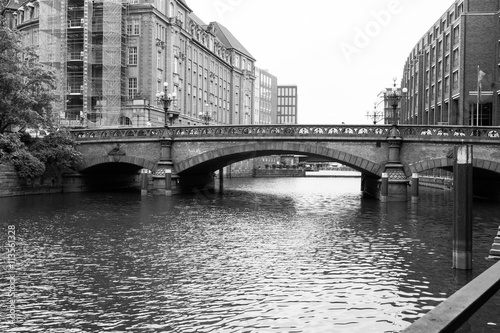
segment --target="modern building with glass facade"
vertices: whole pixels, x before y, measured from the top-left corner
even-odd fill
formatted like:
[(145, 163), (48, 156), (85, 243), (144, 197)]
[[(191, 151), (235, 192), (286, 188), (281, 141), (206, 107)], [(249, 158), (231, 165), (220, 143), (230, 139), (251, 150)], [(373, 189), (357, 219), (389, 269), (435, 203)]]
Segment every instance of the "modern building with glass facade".
[[(54, 109), (56, 117), (62, 126), (79, 126), (92, 127), (126, 125), (133, 126), (162, 125), (166, 123), (178, 125), (194, 125), (202, 123), (199, 115), (208, 111), (211, 123), (228, 124), (251, 124), (254, 95), (254, 58), (226, 28), (217, 22), (206, 24), (197, 17), (183, 0), (11, 0), (3, 12), (10, 25), (21, 32), (25, 45), (38, 45), (41, 62), (56, 70), (58, 84), (55, 93), (61, 97)], [(174, 98), (167, 114), (158, 99), (157, 94), (166, 89)]]
[(296, 85), (278, 85), (278, 103), (277, 124), (298, 124), (298, 89)]
[(496, 126), (500, 125), (500, 86), (498, 82), (500, 57), (500, 28), (499, 24), (500, 0), (458, 0), (446, 11), (418, 42), (410, 54), (404, 67), (401, 86), (408, 88), (408, 93), (401, 101), (401, 109), (400, 122), (407, 124), (435, 124)]

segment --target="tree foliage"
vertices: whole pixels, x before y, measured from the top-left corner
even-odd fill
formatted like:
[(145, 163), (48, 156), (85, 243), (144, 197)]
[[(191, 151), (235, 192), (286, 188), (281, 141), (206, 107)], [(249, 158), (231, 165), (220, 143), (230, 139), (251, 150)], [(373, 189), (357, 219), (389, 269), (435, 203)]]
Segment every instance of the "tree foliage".
[(75, 164), (80, 161), (81, 155), (75, 148), (76, 143), (69, 136), (65, 131), (59, 131), (50, 134), (42, 138), (33, 138), (29, 135), (25, 133), (10, 133), (0, 134), (0, 163), (9, 164), (14, 166), (20, 178), (28, 182), (43, 175), (47, 167), (59, 172), (74, 168)]
[[(0, 163), (12, 164), (16, 169), (20, 178), (28, 182), (42, 175), (48, 166), (62, 171), (73, 166), (80, 159), (80, 155), (75, 148), (76, 142), (63, 130), (57, 129), (52, 126), (52, 104), (56, 98), (52, 91), (55, 87), (56, 78), (53, 72), (45, 68), (39, 61), (35, 48), (23, 46), (19, 33), (8, 28), (0, 17)], [(42, 138), (33, 138), (23, 130), (29, 128), (37, 129), (45, 128), (50, 134)], [(19, 132), (10, 133), (14, 129)]]
[(51, 126), (52, 110), (52, 103), (56, 98), (52, 91), (55, 87), (55, 74), (40, 63), (35, 47), (23, 46), (20, 34), (6, 26), (5, 21), (0, 21), (0, 134), (14, 127), (23, 129), (29, 127), (37, 128)]

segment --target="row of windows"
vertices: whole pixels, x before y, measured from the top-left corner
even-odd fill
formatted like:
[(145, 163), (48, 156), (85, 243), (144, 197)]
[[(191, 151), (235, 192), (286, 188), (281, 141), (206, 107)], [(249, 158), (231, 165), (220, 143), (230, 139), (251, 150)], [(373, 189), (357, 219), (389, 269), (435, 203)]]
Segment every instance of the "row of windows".
[(277, 118), (278, 124), (295, 124), (297, 123), (297, 119), (296, 116), (281, 116), (279, 114)]
[(278, 96), (297, 96), (297, 88), (295, 87), (290, 88), (288, 87), (278, 87)]
[(296, 105), (297, 103), (297, 99), (294, 97), (278, 97), (278, 105)]
[(446, 14), (438, 24), (430, 31), (429, 31), (427, 35), (428, 43), (430, 45), (431, 41), (437, 39), (440, 33), (444, 32), (445, 29), (450, 26), (451, 23), (457, 19), (462, 15), (464, 10), (463, 3), (462, 3), (457, 6), (457, 10), (452, 10), (447, 13)]
[(297, 113), (297, 109), (296, 107), (292, 107), (284, 106), (286, 107), (278, 106), (278, 114), (281, 115), (294, 115)]

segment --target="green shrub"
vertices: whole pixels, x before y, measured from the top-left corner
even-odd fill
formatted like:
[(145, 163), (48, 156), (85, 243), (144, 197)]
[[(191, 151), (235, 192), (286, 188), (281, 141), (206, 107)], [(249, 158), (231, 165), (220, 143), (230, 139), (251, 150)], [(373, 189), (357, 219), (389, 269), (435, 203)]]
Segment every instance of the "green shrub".
[(11, 162), (14, 166), (20, 178), (28, 182), (42, 175), (45, 171), (45, 165), (38, 158), (34, 157), (31, 153), (26, 150), (20, 150), (12, 154), (11, 158)]

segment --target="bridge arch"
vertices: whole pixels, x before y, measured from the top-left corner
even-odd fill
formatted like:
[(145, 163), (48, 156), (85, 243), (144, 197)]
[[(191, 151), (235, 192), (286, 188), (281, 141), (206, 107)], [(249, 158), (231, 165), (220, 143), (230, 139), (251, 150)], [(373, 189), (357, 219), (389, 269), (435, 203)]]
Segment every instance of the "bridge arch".
[(229, 146), (208, 151), (175, 163), (175, 171), (180, 175), (200, 174), (215, 171), (230, 164), (252, 158), (271, 155), (296, 154), (300, 154), (325, 158), (351, 167), (356, 170), (377, 178), (381, 177), (384, 166), (361, 157), (335, 149), (302, 143), (295, 143), (287, 142), (271, 141)]
[[(410, 163), (408, 166), (410, 173), (418, 173), (438, 168), (448, 169), (449, 170), (453, 169), (454, 162), (453, 158), (444, 157), (442, 158), (438, 158), (420, 161), (414, 163)], [(482, 169), (491, 172), (500, 174), (500, 163), (477, 158), (473, 158), (473, 162), (472, 164), (474, 168)]]
[(118, 167), (122, 167), (127, 166), (131, 169), (136, 169), (138, 170), (143, 168), (148, 169), (154, 172), (156, 168), (156, 163), (157, 162), (138, 157), (124, 155), (122, 156), (118, 156), (104, 155), (106, 156), (93, 157), (85, 159), (79, 164), (77, 168), (79, 172), (85, 173), (92, 169), (96, 167), (108, 165)]

